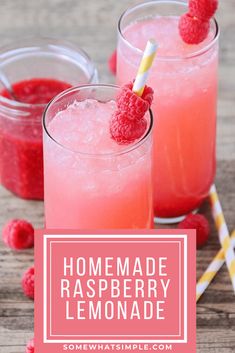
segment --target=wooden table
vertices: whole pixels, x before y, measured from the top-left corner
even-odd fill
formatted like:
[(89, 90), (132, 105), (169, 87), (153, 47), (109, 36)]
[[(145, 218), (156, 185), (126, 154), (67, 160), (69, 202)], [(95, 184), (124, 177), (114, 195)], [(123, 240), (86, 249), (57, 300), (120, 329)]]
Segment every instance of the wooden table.
[[(115, 46), (116, 40), (116, 25), (118, 17), (127, 5), (132, 5), (138, 1), (92, 0), (33, 0), (29, 1), (21, 0), (14, 1), (0, 0), (0, 11), (1, 15), (0, 26), (1, 45), (25, 36), (29, 34), (57, 36), (74, 41), (84, 48), (96, 62), (100, 73), (100, 80), (106, 82), (112, 82), (113, 78), (107, 72), (106, 59)], [(234, 117), (235, 105), (235, 22), (234, 18), (235, 0), (221, 1), (218, 17), (221, 27), (220, 87), (219, 98), (218, 131), (218, 141), (217, 148), (218, 166), (216, 183), (230, 231), (235, 228), (234, 212), (235, 202), (235, 121)], [(22, 295), (20, 283), (22, 272), (33, 263), (33, 250), (16, 253), (9, 250), (0, 242), (0, 352), (9, 353), (17, 353), (24, 352), (25, 343), (33, 334), (33, 303)], [(224, 267), (197, 306), (198, 340), (198, 353), (235, 353), (235, 298), (233, 294), (226, 268)], [(37, 227), (41, 227), (43, 223), (43, 204), (39, 202), (24, 201), (16, 198), (7, 191), (0, 187), (0, 226), (13, 217), (29, 219)], [(212, 235), (209, 243), (203, 250), (198, 251), (197, 264), (199, 277), (219, 248), (217, 235), (211, 219), (212, 229)], [(210, 211), (207, 204), (201, 210), (210, 218)]]

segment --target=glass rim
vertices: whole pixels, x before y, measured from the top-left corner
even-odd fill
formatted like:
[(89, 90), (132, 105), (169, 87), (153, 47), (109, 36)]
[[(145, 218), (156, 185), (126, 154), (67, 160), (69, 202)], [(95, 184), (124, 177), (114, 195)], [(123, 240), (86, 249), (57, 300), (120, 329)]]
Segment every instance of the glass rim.
[[(125, 37), (123, 31), (121, 27), (122, 22), (126, 15), (137, 9), (139, 9), (148, 5), (167, 4), (174, 4), (183, 5), (187, 6), (187, 2), (183, 0), (151, 0), (132, 6), (128, 7), (121, 15), (118, 21), (118, 33), (121, 37), (121, 38), (129, 48), (142, 55), (144, 51), (140, 49), (131, 44)], [(215, 34), (212, 40), (208, 43), (202, 48), (198, 50), (196, 50), (191, 53), (186, 55), (176, 56), (162, 56), (158, 54), (156, 58), (156, 60), (161, 61), (179, 61), (187, 59), (190, 59), (201, 55), (208, 51), (217, 41), (219, 37), (220, 33), (220, 31), (218, 23), (215, 17), (214, 17), (210, 20), (213, 21), (215, 25)]]
[[(79, 54), (84, 58), (91, 64), (92, 72), (88, 79), (88, 84), (90, 84), (94, 78), (96, 74), (96, 68), (94, 63), (89, 55), (86, 51), (79, 47), (76, 43), (55, 37), (43, 36), (39, 37), (33, 36), (28, 36), (30, 37), (23, 38), (20, 43), (22, 44), (24, 43), (28, 46), (24, 47), (18, 45), (19, 41), (12, 41), (7, 45), (0, 47), (0, 65), (4, 62), (5, 58), (6, 54), (11, 51), (15, 43), (14, 49), (19, 51), (20, 50), (24, 50), (32, 48), (38, 43), (38, 45), (42, 44), (51, 45), (57, 45), (58, 47), (71, 49), (74, 52)], [(0, 103), (6, 104), (8, 109), (13, 109), (15, 110), (20, 109), (45, 108), (48, 103), (41, 103), (37, 104), (27, 103), (17, 101), (4, 97), (0, 95)], [(25, 111), (25, 116), (28, 113)], [(4, 59), (1, 60), (2, 55)], [(36, 42), (35, 45), (32, 44)], [(53, 54), (56, 55), (56, 53)]]
[(93, 153), (83, 152), (76, 150), (74, 150), (57, 141), (49, 132), (46, 125), (46, 116), (48, 111), (52, 104), (53, 104), (61, 98), (69, 93), (75, 92), (82, 89), (99, 88), (116, 89), (120, 89), (120, 86), (112, 84), (102, 84), (96, 83), (98, 84), (89, 84), (73, 87), (66, 90), (62, 92), (52, 99), (48, 104), (43, 114), (42, 123), (43, 129), (48, 137), (55, 143), (64, 149), (68, 151), (85, 157), (104, 158), (109, 158), (119, 156), (123, 154), (126, 154), (136, 149), (142, 145), (148, 138), (153, 129), (153, 112), (149, 109), (150, 123), (148, 128), (144, 135), (141, 139), (134, 143), (129, 147), (123, 148), (121, 151), (104, 153)]

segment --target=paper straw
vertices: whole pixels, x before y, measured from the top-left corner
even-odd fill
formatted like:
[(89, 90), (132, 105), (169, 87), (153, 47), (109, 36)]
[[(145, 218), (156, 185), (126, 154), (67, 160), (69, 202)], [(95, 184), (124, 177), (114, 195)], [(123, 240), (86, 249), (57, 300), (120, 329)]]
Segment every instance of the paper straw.
[[(225, 250), (221, 249), (214, 258), (204, 273), (199, 280), (196, 287), (196, 302), (197, 300), (198, 302), (202, 295), (208, 287), (216, 275), (225, 263), (225, 258), (224, 251)], [(235, 248), (235, 230), (234, 230), (231, 236), (231, 241), (233, 249)]]
[(154, 40), (150, 39), (147, 43), (141, 62), (139, 67), (133, 87), (133, 92), (134, 92), (139, 96), (141, 96), (144, 90), (145, 85), (148, 77), (151, 66), (155, 57), (158, 46)]
[(219, 236), (220, 243), (225, 255), (225, 260), (228, 270), (233, 287), (235, 293), (235, 255), (234, 250), (232, 246), (231, 241), (229, 234), (228, 228), (226, 224), (223, 212), (218, 196), (215, 185), (214, 184), (211, 188), (210, 193), (210, 197), (212, 209), (212, 213), (216, 226)]

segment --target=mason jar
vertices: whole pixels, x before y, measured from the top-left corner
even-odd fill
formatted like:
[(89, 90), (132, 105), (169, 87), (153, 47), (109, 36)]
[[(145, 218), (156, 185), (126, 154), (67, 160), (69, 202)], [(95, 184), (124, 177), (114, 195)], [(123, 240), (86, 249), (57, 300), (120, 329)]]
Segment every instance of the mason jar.
[(13, 87), (17, 100), (11, 100), (0, 80), (0, 179), (3, 186), (14, 194), (22, 198), (39, 200), (43, 200), (43, 161), (42, 138), (42, 114), (48, 101), (58, 93), (71, 86), (82, 84), (88, 84), (97, 82), (97, 74), (95, 66), (87, 54), (77, 46), (65, 41), (47, 38), (35, 38), (15, 42), (9, 46), (0, 49), (0, 70), (7, 78)]

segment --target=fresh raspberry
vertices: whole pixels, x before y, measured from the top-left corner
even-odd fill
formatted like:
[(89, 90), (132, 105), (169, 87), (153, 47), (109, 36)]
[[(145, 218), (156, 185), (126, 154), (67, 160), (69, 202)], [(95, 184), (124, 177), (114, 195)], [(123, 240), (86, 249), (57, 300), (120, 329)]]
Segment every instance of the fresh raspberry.
[(22, 288), (24, 292), (24, 294), (28, 297), (32, 299), (34, 299), (34, 267), (30, 267), (23, 275), (22, 280)]
[(198, 44), (204, 40), (205, 40), (209, 32), (210, 25), (209, 21), (207, 21), (194, 17), (187, 13), (181, 16), (179, 22), (179, 31), (182, 38), (187, 44)]
[(117, 61), (117, 53), (115, 49), (114, 51), (111, 55), (108, 60), (108, 65), (110, 72), (114, 75), (116, 75)]
[(183, 221), (178, 224), (178, 228), (183, 229), (196, 229), (197, 243), (197, 247), (199, 248), (206, 244), (208, 240), (210, 231), (210, 227), (207, 219), (203, 215), (199, 214), (189, 214)]
[(214, 15), (218, 7), (218, 0), (190, 0), (189, 3), (189, 12), (191, 16), (194, 16), (200, 19), (205, 20), (210, 20)]
[(113, 116), (111, 122), (110, 128), (110, 132), (112, 137), (117, 143), (122, 144), (129, 144), (142, 137), (147, 127), (147, 122), (145, 118), (144, 118), (137, 120), (130, 120), (128, 116), (119, 111), (116, 111)]
[(152, 103), (153, 99), (153, 90), (151, 87), (145, 86), (142, 96), (140, 97), (135, 93), (132, 91), (133, 85), (133, 83), (130, 83), (123, 86), (119, 94), (116, 99), (118, 111), (119, 109), (123, 114), (127, 115), (130, 120), (138, 120), (143, 118), (143, 117), (150, 107)]
[(34, 338), (32, 338), (27, 344), (25, 351), (25, 353), (34, 353)]
[(34, 243), (34, 229), (32, 225), (28, 222), (24, 220), (16, 219), (12, 219), (14, 220), (9, 221), (3, 228), (2, 232), (3, 240), (10, 248), (18, 250), (33, 247)]

